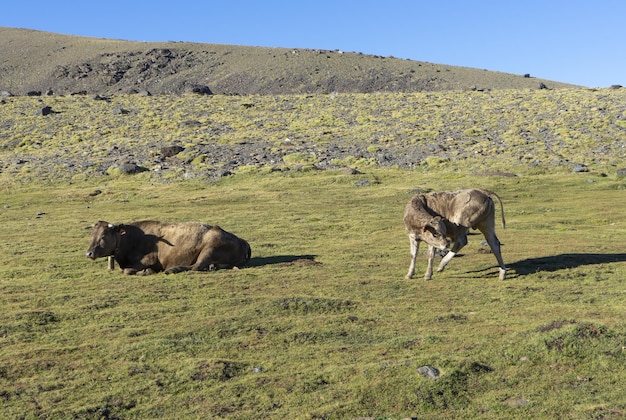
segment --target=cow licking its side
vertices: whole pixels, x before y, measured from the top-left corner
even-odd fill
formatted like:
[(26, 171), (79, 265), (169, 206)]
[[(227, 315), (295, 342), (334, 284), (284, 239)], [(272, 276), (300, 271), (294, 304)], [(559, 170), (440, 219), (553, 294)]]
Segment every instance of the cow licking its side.
[(495, 206), (491, 196), (496, 197), (500, 203), (503, 228), (505, 223), (502, 201), (499, 196), (491, 191), (479, 189), (465, 189), (467, 190), (437, 192), (416, 195), (410, 200), (405, 209), (404, 222), (409, 236), (411, 255), (411, 262), (406, 278), (411, 279), (415, 272), (415, 264), (420, 240), (428, 244), (428, 263), (424, 278), (429, 281), (432, 277), (435, 249), (443, 250), (450, 246), (450, 250), (443, 258), (437, 270), (441, 272), (450, 261), (467, 243), (467, 236), (470, 229), (478, 229), (484, 236), (498, 262), (500, 280), (504, 280), (506, 271), (501, 254), (500, 242), (495, 234)]
[(200, 271), (244, 266), (251, 258), (251, 249), (248, 242), (216, 226), (211, 226), (199, 223), (167, 223), (155, 221), (144, 221), (115, 225), (100, 220), (93, 227), (91, 244), (86, 254), (89, 259), (109, 257), (109, 268), (113, 269), (111, 257), (113, 257), (125, 274), (147, 275), (162, 271), (168, 274), (191, 270)]

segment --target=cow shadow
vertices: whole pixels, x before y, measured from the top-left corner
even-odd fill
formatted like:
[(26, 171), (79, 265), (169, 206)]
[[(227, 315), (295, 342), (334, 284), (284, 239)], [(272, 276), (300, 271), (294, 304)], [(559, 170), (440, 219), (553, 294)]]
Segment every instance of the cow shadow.
[(552, 272), (570, 268), (574, 268), (582, 266), (620, 262), (626, 262), (626, 253), (609, 254), (601, 253), (567, 253), (559, 255), (529, 258), (512, 263), (507, 265), (507, 268), (514, 271), (518, 275), (526, 275), (541, 272)]
[(252, 257), (247, 264), (248, 267), (259, 267), (269, 265), (294, 265), (300, 263), (303, 265), (307, 265), (320, 264), (315, 261), (315, 255), (276, 255), (278, 256), (256, 257)]

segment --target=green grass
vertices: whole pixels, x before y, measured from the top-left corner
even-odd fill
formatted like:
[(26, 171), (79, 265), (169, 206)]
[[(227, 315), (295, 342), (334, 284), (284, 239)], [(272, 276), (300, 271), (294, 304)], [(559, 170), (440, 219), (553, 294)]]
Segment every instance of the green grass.
[[(197, 180), (160, 183), (145, 177), (93, 178), (68, 182), (43, 180), (22, 186), (5, 181), (0, 199), (0, 418), (407, 418), (624, 418), (626, 405), (621, 384), (626, 373), (626, 326), (623, 315), (626, 268), (625, 179), (591, 174), (530, 175), (516, 178), (478, 177), (444, 169), (405, 170), (368, 168), (362, 176), (337, 171), (242, 173), (211, 184)], [(254, 255), (249, 267), (240, 270), (131, 277), (106, 270), (106, 260), (92, 262), (83, 256), (90, 240), (87, 226), (100, 219), (117, 222), (150, 218), (171, 221), (194, 220), (217, 224), (249, 241)], [(429, 282), (404, 279), (409, 260), (408, 240), (401, 222), (404, 206), (414, 189), (454, 189), (469, 186), (493, 188), (503, 199), (508, 228), (498, 230), (509, 275), (505, 282), (498, 281), (494, 255), (479, 253), (481, 237), (472, 235), (468, 247)], [(442, 375), (431, 382), (416, 370), (425, 365), (436, 367)], [(418, 255), (418, 274), (425, 269), (425, 255)], [(371, 185), (356, 187), (363, 178)], [(103, 194), (89, 196), (98, 187)]]

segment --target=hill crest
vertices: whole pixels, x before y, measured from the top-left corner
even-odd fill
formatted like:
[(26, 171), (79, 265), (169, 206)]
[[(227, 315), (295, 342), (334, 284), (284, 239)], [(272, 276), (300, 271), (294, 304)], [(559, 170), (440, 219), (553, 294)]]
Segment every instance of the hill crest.
[(475, 89), (479, 90), (557, 88), (574, 87), (568, 84), (506, 73), (351, 52), (289, 48), (276, 48), (181, 42), (141, 42), (94, 38), (58, 34), (26, 29), (0, 27), (0, 37), (3, 41), (0, 45), (0, 90), (22, 96), (30, 92), (53, 92), (57, 94), (87, 93), (92, 94), (122, 94), (144, 92), (159, 94), (203, 93), (248, 95), (253, 94), (269, 95), (292, 94), (400, 92)]

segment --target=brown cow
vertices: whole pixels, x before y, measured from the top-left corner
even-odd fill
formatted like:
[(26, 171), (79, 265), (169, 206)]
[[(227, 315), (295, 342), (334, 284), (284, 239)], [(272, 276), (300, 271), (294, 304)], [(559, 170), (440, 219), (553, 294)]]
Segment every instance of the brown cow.
[[(247, 263), (251, 255), (251, 249), (248, 242), (218, 227), (193, 222), (185, 223), (167, 223), (155, 221), (144, 221), (115, 225), (100, 220), (93, 227), (91, 244), (86, 254), (87, 258), (94, 259), (112, 255), (125, 274), (147, 275), (162, 271), (168, 274), (191, 270), (203, 271), (229, 267), (238, 267)], [(113, 269), (111, 258), (109, 258), (109, 268)]]
[(481, 231), (488, 243), (499, 264), (499, 280), (504, 280), (506, 271), (501, 254), (500, 243), (495, 232), (495, 206), (491, 196), (495, 196), (500, 203), (503, 227), (505, 227), (504, 212), (502, 202), (499, 196), (491, 191), (479, 189), (466, 189), (468, 190), (436, 192), (416, 195), (408, 203), (405, 210), (404, 221), (409, 237), (411, 253), (411, 262), (406, 278), (412, 278), (415, 271), (415, 264), (420, 240), (428, 244), (428, 265), (423, 279), (428, 280), (432, 278), (435, 249), (444, 250), (451, 244), (447, 238), (452, 239), (452, 245), (450, 250), (443, 258), (437, 270), (441, 272), (450, 261), (467, 243), (467, 236), (470, 228)]

